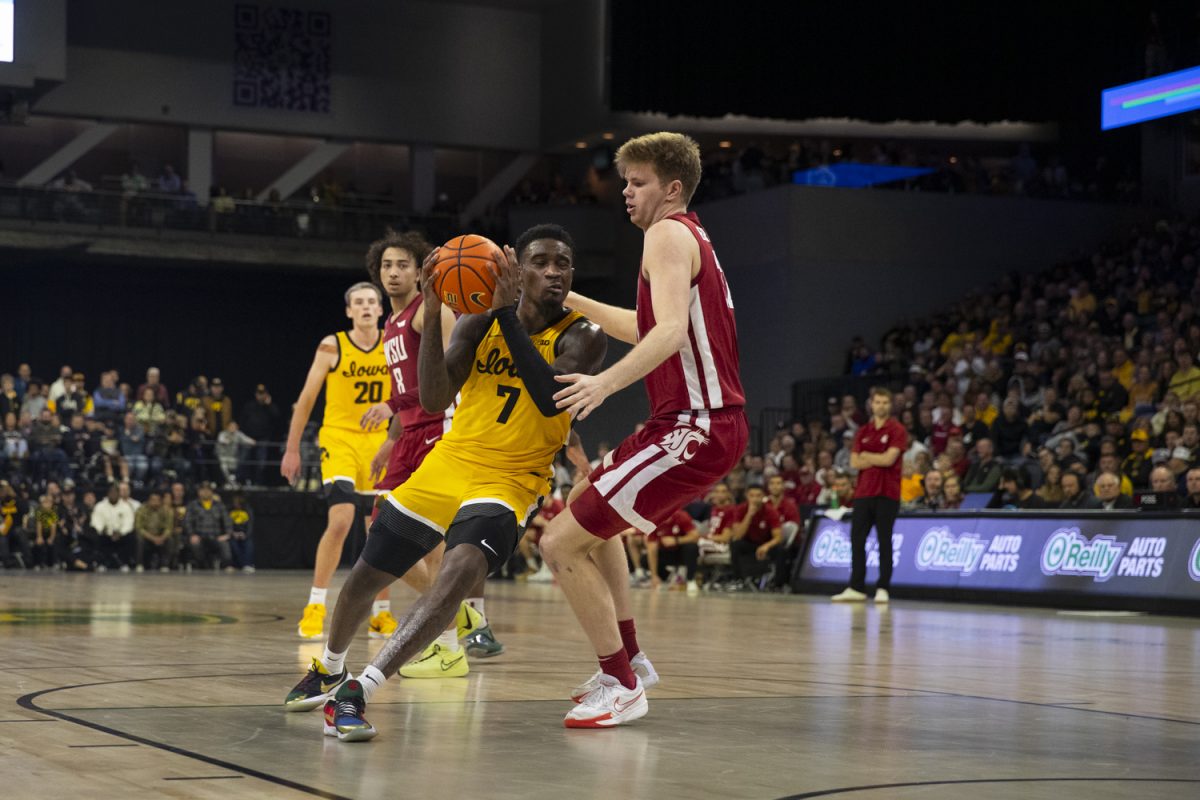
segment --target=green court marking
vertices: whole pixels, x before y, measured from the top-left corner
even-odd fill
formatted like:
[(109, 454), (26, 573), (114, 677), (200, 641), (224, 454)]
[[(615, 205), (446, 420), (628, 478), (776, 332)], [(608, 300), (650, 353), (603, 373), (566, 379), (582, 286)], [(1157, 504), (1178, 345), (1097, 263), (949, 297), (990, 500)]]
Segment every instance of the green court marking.
[(125, 610), (100, 608), (49, 609), (0, 608), (0, 625), (83, 625), (112, 623), (140, 625), (191, 624), (228, 624), (238, 622), (236, 618), (222, 615), (159, 611), (136, 609)]

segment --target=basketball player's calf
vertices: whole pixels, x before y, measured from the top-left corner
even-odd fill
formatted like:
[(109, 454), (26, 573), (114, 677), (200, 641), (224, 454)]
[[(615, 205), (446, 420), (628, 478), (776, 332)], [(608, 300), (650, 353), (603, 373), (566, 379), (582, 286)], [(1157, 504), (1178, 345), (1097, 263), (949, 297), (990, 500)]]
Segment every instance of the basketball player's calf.
[[(325, 732), (347, 742), (372, 738), (377, 731), (365, 720), (365, 707), (376, 690), (454, 621), (463, 600), (491, 572), (500, 568), (515, 549), (519, 534), (514, 513), (502, 505), (476, 504), (459, 512), (446, 535), (446, 552), (441, 569), (431, 589), (420, 597), (400, 618), (396, 630), (370, 664), (360, 674), (359, 679), (346, 681), (325, 705)], [(437, 532), (396, 511), (395, 516), (388, 520), (381, 514), (380, 523), (392, 522), (385, 532), (375, 531), (375, 547), (369, 539), (363, 555), (364, 576), (387, 574), (406, 569), (427, 551)], [(363, 590), (369, 597), (369, 585)]]

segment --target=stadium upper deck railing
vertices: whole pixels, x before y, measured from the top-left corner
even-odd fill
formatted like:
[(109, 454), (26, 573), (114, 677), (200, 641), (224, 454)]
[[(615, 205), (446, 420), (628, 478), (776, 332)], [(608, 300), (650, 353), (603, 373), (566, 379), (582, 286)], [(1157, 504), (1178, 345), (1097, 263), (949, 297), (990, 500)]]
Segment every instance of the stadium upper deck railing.
[(262, 203), (228, 197), (213, 198), (206, 207), (199, 204), (193, 195), (100, 190), (76, 191), (63, 188), (24, 187), (0, 184), (0, 219), (22, 220), (38, 226), (65, 223), (88, 226), (110, 233), (125, 230), (173, 230), (212, 234), (235, 234), (332, 241), (368, 241), (377, 237), (389, 226), (399, 230), (420, 228), (434, 241), (446, 240), (456, 232), (458, 216), (448, 213), (416, 214), (374, 198), (350, 197), (336, 205), (305, 199)]

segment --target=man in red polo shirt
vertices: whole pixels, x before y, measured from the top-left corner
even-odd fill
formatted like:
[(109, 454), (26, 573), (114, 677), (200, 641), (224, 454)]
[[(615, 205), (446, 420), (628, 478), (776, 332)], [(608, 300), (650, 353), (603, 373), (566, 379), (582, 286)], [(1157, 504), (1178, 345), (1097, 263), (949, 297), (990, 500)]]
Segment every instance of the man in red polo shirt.
[(768, 562), (774, 550), (782, 541), (781, 520), (774, 508), (765, 502), (766, 496), (762, 485), (755, 484), (748, 487), (745, 495), (746, 501), (737, 507), (732, 525), (731, 561), (737, 578), (744, 581), (748, 589), (754, 573), (758, 571), (755, 562)]
[[(798, 507), (794, 499), (785, 492), (785, 481), (781, 475), (776, 474), (767, 479), (767, 495), (765, 503), (775, 511), (780, 520), (782, 535), (781, 546), (775, 548), (773, 556), (775, 571), (772, 583), (773, 588), (781, 588), (788, 578), (788, 564), (791, 555), (799, 551), (802, 543), (802, 522)], [(795, 535), (788, 542), (789, 531), (782, 529), (789, 523), (794, 524)]]
[(875, 526), (879, 549), (879, 577), (874, 598), (876, 603), (887, 603), (893, 566), (892, 533), (900, 502), (901, 455), (907, 448), (907, 434), (903, 426), (891, 415), (892, 395), (886, 388), (874, 387), (870, 393), (871, 420), (859, 428), (855, 436), (851, 456), (851, 467), (859, 471), (851, 522), (852, 564), (850, 586), (831, 599), (836, 602), (861, 602), (866, 600), (865, 584), (866, 570), (866, 541), (871, 528)]

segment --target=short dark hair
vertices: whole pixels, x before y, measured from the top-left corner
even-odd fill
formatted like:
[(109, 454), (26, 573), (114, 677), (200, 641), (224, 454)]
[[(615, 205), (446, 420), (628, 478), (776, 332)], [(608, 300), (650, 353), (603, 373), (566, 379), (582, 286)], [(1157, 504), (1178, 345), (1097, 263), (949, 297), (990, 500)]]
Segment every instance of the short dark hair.
[(893, 392), (884, 386), (875, 385), (869, 391), (869, 397), (872, 398), (876, 396), (886, 396), (890, 401), (893, 397)]
[(746, 486), (744, 491), (748, 492), (756, 489), (765, 493), (765, 489), (762, 483), (751, 483)]
[(382, 256), (385, 250), (393, 247), (408, 251), (415, 259), (418, 270), (433, 248), (421, 232), (415, 231), (397, 232), (389, 228), (386, 232), (384, 237), (371, 243), (365, 257), (365, 266), (372, 283), (378, 286), (382, 286), (380, 277)]
[(544, 223), (530, 227), (519, 236), (516, 242), (515, 249), (518, 259), (522, 257), (525, 250), (532, 242), (541, 239), (553, 239), (561, 242), (567, 246), (574, 256), (575, 250), (575, 244), (572, 236), (565, 228), (559, 225), (550, 223)]
[(1013, 481), (1016, 485), (1018, 490), (1023, 490), (1031, 488), (1031, 479), (1028, 470), (1023, 466), (1005, 468), (1002, 473), (1002, 481)]

